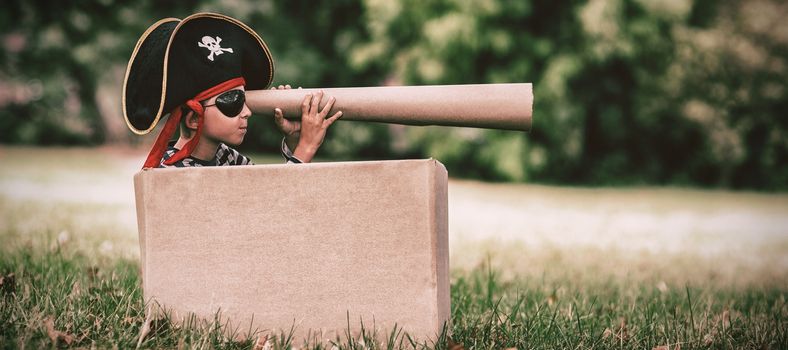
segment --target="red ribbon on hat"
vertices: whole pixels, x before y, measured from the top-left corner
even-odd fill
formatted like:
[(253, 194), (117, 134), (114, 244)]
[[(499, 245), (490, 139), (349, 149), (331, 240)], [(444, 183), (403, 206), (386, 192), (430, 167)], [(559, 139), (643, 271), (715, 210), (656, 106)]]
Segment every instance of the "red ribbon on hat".
[(198, 94), (184, 103), (183, 105), (177, 107), (171, 112), (167, 122), (157, 138), (143, 166), (143, 169), (157, 167), (161, 164), (161, 160), (167, 146), (168, 141), (172, 136), (180, 121), (182, 116), (182, 106), (187, 106), (198, 115), (198, 125), (194, 136), (187, 143), (184, 147), (163, 163), (166, 165), (171, 165), (180, 160), (190, 155), (196, 147), (201, 136), (204, 119), (204, 108), (199, 101), (207, 99), (238, 86), (245, 85), (245, 78), (239, 77), (224, 82), (210, 88)]

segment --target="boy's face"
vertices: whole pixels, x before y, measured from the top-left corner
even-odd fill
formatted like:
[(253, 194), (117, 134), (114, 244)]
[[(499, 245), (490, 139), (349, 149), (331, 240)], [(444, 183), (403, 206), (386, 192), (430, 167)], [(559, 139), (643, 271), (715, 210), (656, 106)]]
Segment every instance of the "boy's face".
[[(251, 115), (251, 111), (244, 102), (243, 107), (238, 115), (228, 116), (222, 112), (214, 105), (219, 94), (201, 102), (205, 106), (203, 132), (203, 136), (234, 146), (241, 144), (247, 131), (248, 119)], [(239, 90), (244, 91), (244, 86), (238, 86), (229, 90)]]

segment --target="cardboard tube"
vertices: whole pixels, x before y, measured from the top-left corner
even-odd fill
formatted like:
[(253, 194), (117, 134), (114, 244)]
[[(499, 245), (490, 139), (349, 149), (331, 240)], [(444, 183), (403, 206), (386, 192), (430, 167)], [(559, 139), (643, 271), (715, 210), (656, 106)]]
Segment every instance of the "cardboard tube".
[(287, 119), (298, 119), (301, 115), (301, 104), (305, 95), (323, 90), (326, 96), (321, 103), (321, 109), (328, 100), (327, 96), (334, 96), (336, 100), (330, 115), (337, 111), (343, 111), (342, 120), (367, 121), (411, 125), (434, 125), (529, 131), (532, 123), (533, 92), (531, 83), (512, 84), (439, 85), (425, 86), (400, 86), (275, 90), (265, 90), (247, 91), (246, 96), (247, 104), (253, 113), (273, 116), (275, 107), (282, 109)]

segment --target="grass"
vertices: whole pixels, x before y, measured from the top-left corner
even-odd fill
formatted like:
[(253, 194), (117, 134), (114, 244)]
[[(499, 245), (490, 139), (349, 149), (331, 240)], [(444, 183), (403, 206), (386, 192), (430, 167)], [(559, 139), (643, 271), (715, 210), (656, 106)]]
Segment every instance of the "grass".
[[(447, 333), (433, 343), (414, 343), (400, 329), (377, 334), (374, 325), (365, 324), (363, 334), (347, 333), (326, 343), (306, 343), (309, 348), (376, 349), (400, 348), (477, 349), (788, 349), (788, 272), (785, 268), (788, 247), (781, 235), (772, 235), (764, 246), (757, 244), (736, 250), (723, 245), (698, 255), (689, 250), (661, 251), (577, 244), (552, 246), (479, 239), (451, 242), (451, 324)], [(135, 223), (130, 218), (134, 205), (127, 202), (130, 174), (119, 169), (137, 169), (138, 158), (129, 162), (82, 150), (0, 150), (0, 193), (0, 348), (136, 348), (142, 329), (150, 328), (140, 348), (215, 348), (262, 349), (263, 332), (247, 338), (229, 337), (216, 320), (193, 320), (178, 325), (165, 319), (146, 319), (141, 290)], [(520, 190), (557, 202), (553, 207), (598, 207), (645, 196), (640, 192), (607, 190), (589, 195), (587, 190), (539, 188), (497, 185), (493, 187), (461, 184), (450, 189), (453, 198), (472, 201), (476, 192), (485, 193), (484, 203), (504, 203), (508, 207), (522, 206), (523, 212), (546, 203), (521, 202)], [(712, 204), (728, 208), (734, 204), (751, 208), (751, 218), (780, 218), (785, 198), (727, 192)], [(679, 202), (696, 201), (705, 209), (708, 196), (693, 191), (671, 190), (658, 200), (667, 212)], [(306, 345), (283, 334), (272, 334), (266, 347), (274, 349), (302, 348)], [(94, 196), (89, 192), (97, 187), (111, 195)], [(704, 244), (730, 236), (698, 238)], [(637, 208), (634, 200), (630, 206), (643, 212), (653, 211), (655, 207)], [(348, 319), (348, 325), (356, 328), (358, 320)], [(30, 163), (30, 151), (39, 162)], [(629, 244), (642, 238), (625, 238)], [(769, 232), (780, 232), (769, 224)], [(511, 221), (519, 220), (513, 210)], [(754, 232), (743, 233), (763, 238)]]
[(784, 292), (776, 289), (747, 289), (734, 292), (700, 285), (666, 290), (620, 280), (611, 280), (603, 277), (593, 283), (579, 283), (570, 279), (557, 279), (546, 283), (544, 279), (501, 282), (496, 276), (497, 270), (474, 270), (469, 275), (457, 277), (452, 285), (453, 319), (453, 339), (467, 347), (482, 348), (640, 348), (651, 349), (661, 346), (685, 348), (720, 348), (743, 349), (784, 348), (787, 343), (786, 334)]
[[(680, 286), (645, 271), (629, 277), (569, 266), (570, 270), (547, 263), (541, 275), (507, 276), (496, 263), (497, 256), (488, 254), (486, 259), (470, 270), (453, 270), (451, 289), (452, 311), (451, 340), (469, 349), (639, 348), (684, 349), (785, 349), (788, 345), (787, 306), (783, 281), (754, 286), (731, 286), (703, 278)], [(53, 233), (23, 238), (4, 231), (0, 270), (4, 277), (0, 307), (0, 342), (3, 348), (40, 348), (53, 346), (135, 348), (145, 321), (137, 259), (107, 257), (90, 248), (91, 243), (59, 239)], [(252, 349), (257, 338), (234, 339), (225, 335), (219, 323), (193, 320), (185, 325), (175, 325), (165, 320), (154, 320), (151, 331), (141, 344), (141, 348), (229, 348)], [(435, 343), (413, 344), (403, 332), (383, 334), (346, 335), (328, 344), (310, 343), (309, 347), (372, 348), (449, 348), (451, 344), (444, 338)], [(301, 347), (305, 345), (281, 335), (271, 338), (273, 348)], [(685, 272), (700, 278), (704, 273), (701, 267)]]

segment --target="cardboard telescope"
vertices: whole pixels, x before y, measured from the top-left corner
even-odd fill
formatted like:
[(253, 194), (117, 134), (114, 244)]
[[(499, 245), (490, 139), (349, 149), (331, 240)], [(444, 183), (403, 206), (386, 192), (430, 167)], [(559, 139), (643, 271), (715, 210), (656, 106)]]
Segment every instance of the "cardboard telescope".
[[(300, 118), (302, 101), (306, 94), (314, 94), (323, 89), (325, 96), (332, 96), (337, 99), (331, 111), (343, 111), (342, 120), (367, 121), (422, 126), (429, 125), (454, 126), (525, 131), (529, 131), (532, 123), (533, 95), (531, 83), (516, 83), (514, 84), (488, 84), (363, 87), (341, 88), (276, 90), (263, 90), (247, 91), (246, 96), (247, 104), (253, 113), (273, 116), (274, 108), (281, 108), (285, 117), (289, 119)], [(329, 99), (324, 98), (321, 104), (321, 109)]]

